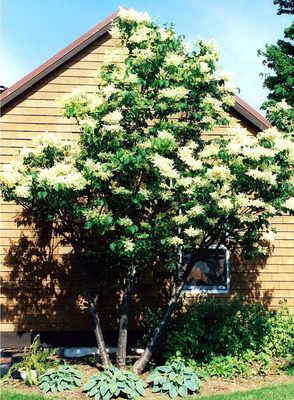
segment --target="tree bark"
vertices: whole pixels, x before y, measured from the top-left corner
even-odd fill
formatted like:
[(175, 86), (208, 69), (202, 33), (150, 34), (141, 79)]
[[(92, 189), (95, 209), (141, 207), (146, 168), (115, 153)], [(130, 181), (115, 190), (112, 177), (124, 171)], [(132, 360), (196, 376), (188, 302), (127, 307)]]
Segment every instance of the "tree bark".
[(137, 374), (141, 374), (144, 370), (150, 359), (153, 353), (156, 344), (174, 310), (180, 295), (191, 271), (193, 269), (194, 265), (197, 260), (197, 254), (193, 252), (191, 255), (188, 263), (181, 279), (178, 285), (175, 289), (168, 303), (167, 307), (163, 316), (160, 322), (153, 332), (151, 337), (143, 353), (140, 357), (135, 363), (133, 367), (133, 371)]
[(121, 369), (127, 368), (126, 367), (127, 344), (128, 326), (128, 314), (130, 301), (134, 284), (135, 268), (132, 269), (127, 279), (126, 288), (124, 292), (122, 301), (121, 310), (121, 314), (119, 324), (119, 331), (118, 344), (116, 362), (116, 366)]
[(79, 246), (74, 246), (78, 259), (80, 267), (81, 273), (82, 278), (84, 283), (88, 301), (89, 305), (89, 310), (93, 327), (93, 329), (97, 345), (99, 350), (99, 354), (101, 358), (102, 365), (105, 369), (111, 367), (111, 362), (108, 354), (102, 332), (100, 320), (98, 316), (96, 304), (93, 298), (92, 292), (86, 278), (86, 266), (84, 258), (81, 250)]

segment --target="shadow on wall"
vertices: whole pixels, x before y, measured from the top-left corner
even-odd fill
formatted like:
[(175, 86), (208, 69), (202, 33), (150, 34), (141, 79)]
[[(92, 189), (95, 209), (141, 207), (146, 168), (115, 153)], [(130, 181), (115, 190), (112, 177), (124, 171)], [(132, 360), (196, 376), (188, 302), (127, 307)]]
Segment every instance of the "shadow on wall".
[(266, 267), (268, 258), (272, 252), (271, 248), (268, 257), (259, 258), (255, 258), (251, 260), (245, 260), (240, 255), (232, 257), (231, 280), (231, 296), (243, 296), (250, 301), (257, 301), (267, 307), (271, 305), (273, 294), (273, 289), (265, 289), (262, 284), (263, 283), (260, 278), (260, 274)]
[[(95, 345), (94, 337), (84, 287), (72, 249), (53, 234), (49, 226), (34, 225), (24, 214), (20, 214), (16, 220), (17, 226), (28, 229), (22, 233), (18, 240), (10, 241), (10, 246), (5, 257), (4, 267), (7, 272), (1, 277), (2, 297), (2, 311), (3, 331), (10, 330), (5, 328), (5, 324), (13, 325), (14, 331), (21, 335), (26, 332), (34, 334), (40, 333), (41, 342), (58, 346), (69, 345)], [(120, 301), (121, 297), (119, 288), (121, 280), (110, 266), (105, 266), (93, 261), (87, 278), (97, 299), (97, 308), (102, 327), (106, 332), (106, 341), (110, 346), (116, 343)], [(148, 280), (139, 285), (133, 297), (130, 310), (130, 339), (136, 340), (138, 336), (138, 330), (145, 306), (154, 307), (163, 303), (157, 302), (158, 298), (166, 299), (169, 289), (160, 282), (153, 284)]]

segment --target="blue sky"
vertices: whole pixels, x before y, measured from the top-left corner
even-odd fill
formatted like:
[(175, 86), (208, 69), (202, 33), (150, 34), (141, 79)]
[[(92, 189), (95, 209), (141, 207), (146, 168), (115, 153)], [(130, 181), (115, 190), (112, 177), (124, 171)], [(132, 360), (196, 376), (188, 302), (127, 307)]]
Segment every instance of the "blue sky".
[(206, 39), (215, 38), (221, 49), (221, 60), (222, 68), (232, 73), (234, 81), (241, 90), (240, 96), (257, 110), (266, 97), (266, 92), (262, 87), (262, 80), (258, 74), (263, 70), (261, 59), (257, 57), (257, 49), (264, 48), (265, 44), (276, 42), (277, 38), (282, 38), (284, 28), (290, 24), (290, 16), (277, 16), (272, 0), (151, 0), (147, 1), (134, 0), (0, 0), (1, 8), (1, 25), (0, 48), (1, 59), (0, 68), (0, 83), (9, 86), (14, 83), (116, 10), (121, 6), (133, 7), (140, 11), (148, 11), (153, 18), (159, 18), (160, 23), (173, 22), (178, 33), (185, 34), (187, 41), (193, 42), (198, 36)]

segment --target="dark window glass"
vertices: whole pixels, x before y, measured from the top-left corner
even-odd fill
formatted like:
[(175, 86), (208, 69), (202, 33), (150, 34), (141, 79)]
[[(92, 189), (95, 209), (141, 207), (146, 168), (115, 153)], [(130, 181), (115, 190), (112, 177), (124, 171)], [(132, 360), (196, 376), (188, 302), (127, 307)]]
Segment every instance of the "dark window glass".
[[(227, 249), (223, 248), (216, 249), (210, 248), (199, 253), (199, 257), (195, 264), (195, 265), (190, 274), (185, 290), (195, 290), (217, 292), (228, 292), (229, 288), (229, 253)], [(184, 270), (191, 255), (185, 252), (182, 256), (182, 264)]]

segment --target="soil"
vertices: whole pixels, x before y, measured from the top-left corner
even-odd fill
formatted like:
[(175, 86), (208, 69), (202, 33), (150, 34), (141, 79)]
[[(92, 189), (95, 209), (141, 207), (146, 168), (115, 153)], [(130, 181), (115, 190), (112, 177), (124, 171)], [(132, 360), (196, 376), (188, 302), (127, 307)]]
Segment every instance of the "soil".
[[(273, 386), (283, 384), (294, 383), (294, 376), (289, 376), (282, 374), (278, 375), (256, 376), (248, 378), (222, 379), (219, 378), (215, 379), (210, 379), (206, 381), (202, 381), (201, 389), (199, 394), (199, 398), (203, 396), (255, 389), (268, 386)], [(99, 371), (95, 365), (95, 360), (88, 359), (86, 360), (77, 360), (79, 359), (69, 362), (74, 366), (78, 367), (84, 375), (84, 381), (89, 377), (98, 373)], [(10, 380), (10, 381), (3, 383), (3, 387), (12, 388), (19, 392), (30, 394), (40, 394), (40, 390), (36, 387), (29, 387), (19, 380)], [(58, 398), (62, 399), (83, 400), (90, 400), (83, 391), (82, 393), (82, 388), (78, 388), (74, 391), (69, 391), (57, 394)], [(147, 387), (145, 399), (148, 400), (158, 400), (165, 399), (167, 398), (153, 393)], [(48, 395), (48, 399), (52, 396)]]

